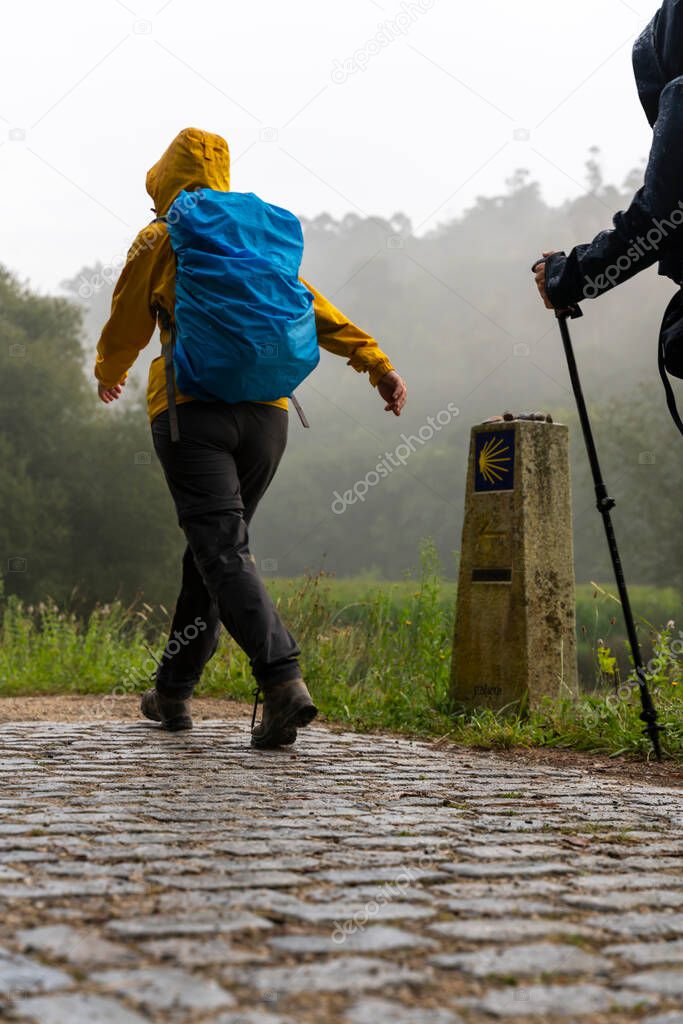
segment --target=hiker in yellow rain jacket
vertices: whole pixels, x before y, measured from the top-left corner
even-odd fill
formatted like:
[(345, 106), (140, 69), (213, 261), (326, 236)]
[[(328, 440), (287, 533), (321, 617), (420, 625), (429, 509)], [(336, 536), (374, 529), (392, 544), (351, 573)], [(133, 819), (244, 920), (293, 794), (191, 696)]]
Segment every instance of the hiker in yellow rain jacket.
[[(157, 673), (155, 687), (142, 696), (142, 713), (172, 731), (192, 728), (189, 701), (206, 664), (216, 650), (221, 622), (248, 656), (257, 685), (265, 697), (262, 721), (252, 732), (252, 745), (265, 749), (294, 743), (298, 726), (308, 725), (317, 712), (302, 677), (297, 644), (282, 622), (250, 557), (247, 527), (279, 464), (286, 445), (288, 418), (286, 397), (270, 403), (202, 401), (175, 392), (181, 439), (171, 442), (164, 360), (161, 355), (151, 363), (147, 397), (154, 444), (175, 503), (179, 522), (187, 538), (182, 584), (169, 636)], [(130, 367), (160, 325), (162, 345), (170, 340), (166, 325), (175, 308), (175, 257), (164, 221), (153, 221), (135, 239), (113, 295), (111, 314), (98, 343), (95, 371), (100, 399), (108, 404), (120, 397)], [(146, 177), (157, 218), (165, 215), (180, 192), (208, 188), (220, 191), (230, 190), (230, 161), (228, 145), (222, 137), (195, 129), (182, 130)], [(319, 346), (344, 357), (355, 370), (366, 373), (384, 401), (386, 410), (399, 416), (407, 397), (405, 384), (373, 338), (358, 328), (305, 281), (313, 297)]]

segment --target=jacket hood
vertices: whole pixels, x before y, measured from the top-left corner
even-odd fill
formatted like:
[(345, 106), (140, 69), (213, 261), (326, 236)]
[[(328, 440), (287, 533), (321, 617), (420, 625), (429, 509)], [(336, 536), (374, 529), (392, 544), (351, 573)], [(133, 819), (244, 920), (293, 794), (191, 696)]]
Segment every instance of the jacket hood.
[(187, 128), (180, 132), (168, 147), (160, 159), (147, 173), (146, 188), (153, 201), (157, 216), (165, 215), (175, 199), (182, 190), (192, 191), (201, 188), (209, 188), (221, 191), (230, 191), (230, 154), (227, 142), (220, 136), (194, 128)]
[(649, 123), (653, 126), (657, 119), (661, 93), (666, 85), (683, 74), (683, 0), (665, 0), (660, 9), (636, 42), (633, 51), (633, 64), (639, 95)]

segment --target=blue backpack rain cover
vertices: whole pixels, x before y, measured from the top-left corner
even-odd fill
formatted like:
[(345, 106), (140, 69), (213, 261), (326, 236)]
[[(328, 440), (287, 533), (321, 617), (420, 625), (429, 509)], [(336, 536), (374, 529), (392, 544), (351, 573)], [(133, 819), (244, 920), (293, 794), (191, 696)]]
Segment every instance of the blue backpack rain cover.
[(166, 218), (171, 244), (177, 257), (175, 318), (176, 336), (174, 359), (177, 386), (182, 393), (203, 400), (221, 399), (229, 403), (244, 401), (271, 401), (290, 395), (315, 368), (320, 360), (312, 295), (298, 279), (303, 250), (303, 233), (298, 219), (288, 211), (263, 202), (256, 195), (217, 191), (206, 188), (190, 193), (182, 191), (171, 207)]

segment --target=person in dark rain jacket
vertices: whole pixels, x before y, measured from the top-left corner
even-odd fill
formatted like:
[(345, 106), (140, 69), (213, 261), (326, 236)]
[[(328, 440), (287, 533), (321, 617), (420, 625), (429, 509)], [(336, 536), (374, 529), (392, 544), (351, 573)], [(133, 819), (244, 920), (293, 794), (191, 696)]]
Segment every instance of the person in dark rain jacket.
[[(643, 187), (637, 192), (629, 208), (615, 215), (612, 229), (601, 232), (589, 243), (576, 246), (569, 254), (548, 251), (534, 268), (537, 285), (547, 307), (560, 310), (570, 308), (586, 299), (595, 298), (659, 261), (659, 273), (680, 285), (683, 281), (683, 0), (665, 0), (652, 21), (636, 41), (633, 52), (633, 64), (640, 99), (653, 132), (653, 139)], [(678, 292), (667, 312), (664, 326), (673, 321), (683, 325), (683, 300)]]

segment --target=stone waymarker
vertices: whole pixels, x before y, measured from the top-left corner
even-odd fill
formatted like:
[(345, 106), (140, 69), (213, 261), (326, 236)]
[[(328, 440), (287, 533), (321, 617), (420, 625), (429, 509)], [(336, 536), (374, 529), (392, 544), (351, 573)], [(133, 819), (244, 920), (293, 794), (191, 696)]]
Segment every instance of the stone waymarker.
[(452, 668), (452, 697), (467, 708), (514, 709), (528, 698), (532, 706), (540, 697), (577, 693), (575, 601), (570, 479), (567, 426), (542, 422), (517, 421), (485, 424), (472, 429), (461, 555)]

